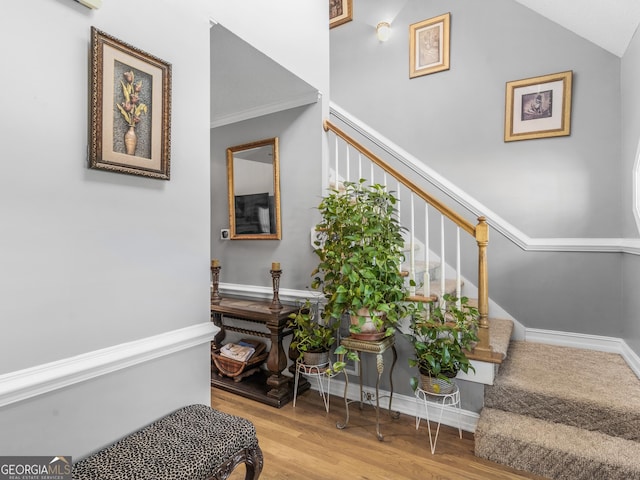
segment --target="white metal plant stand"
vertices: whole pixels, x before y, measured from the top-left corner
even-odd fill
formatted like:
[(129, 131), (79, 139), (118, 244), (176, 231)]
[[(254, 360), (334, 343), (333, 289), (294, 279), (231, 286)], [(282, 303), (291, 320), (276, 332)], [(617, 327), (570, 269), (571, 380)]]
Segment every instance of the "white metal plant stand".
[[(436, 445), (440, 428), (443, 413), (446, 407), (453, 407), (457, 414), (459, 437), (462, 438), (460, 414), (461, 407), (460, 400), (460, 394), (458, 385), (454, 383), (454, 388), (452, 392), (446, 394), (429, 392), (418, 387), (415, 392), (416, 400), (416, 428), (418, 430), (421, 418), (419, 414), (420, 404), (424, 405), (427, 423), (431, 452), (433, 455), (435, 453)], [(439, 413), (437, 423), (437, 427), (434, 436), (432, 433), (429, 415), (429, 405), (439, 407)]]
[[(316, 378), (319, 394), (322, 396), (326, 412), (329, 413), (330, 387), (331, 376), (326, 374), (327, 369), (331, 366), (329, 362), (318, 365), (307, 365), (303, 362), (301, 357), (296, 360), (296, 367), (294, 387), (293, 407), (295, 408), (299, 381), (299, 375), (303, 374), (307, 376), (311, 376)], [(323, 377), (327, 377), (327, 390), (324, 389)]]

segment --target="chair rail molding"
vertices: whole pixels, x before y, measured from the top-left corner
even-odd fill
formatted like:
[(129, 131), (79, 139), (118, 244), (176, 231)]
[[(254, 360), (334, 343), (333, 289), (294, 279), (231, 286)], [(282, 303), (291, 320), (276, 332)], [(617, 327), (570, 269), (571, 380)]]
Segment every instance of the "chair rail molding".
[(415, 157), (378, 132), (347, 112), (335, 103), (330, 102), (330, 114), (355, 131), (365, 139), (408, 168), (453, 200), (477, 216), (483, 215), (489, 225), (523, 250), (528, 251), (579, 252), (622, 253), (640, 255), (640, 238), (531, 238), (523, 232), (478, 201), (463, 191), (450, 181), (421, 162)]
[(4, 406), (110, 373), (206, 343), (211, 341), (219, 330), (212, 322), (206, 322), (184, 328), (90, 352), (44, 364), (0, 375), (0, 407)]

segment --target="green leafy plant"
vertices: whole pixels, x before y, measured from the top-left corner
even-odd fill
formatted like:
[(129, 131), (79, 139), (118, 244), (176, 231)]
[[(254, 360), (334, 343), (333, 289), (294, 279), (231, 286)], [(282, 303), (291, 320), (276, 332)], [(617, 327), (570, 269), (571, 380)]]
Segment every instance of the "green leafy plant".
[(366, 322), (361, 309), (365, 309), (372, 314), (372, 320), (376, 328), (388, 336), (394, 333), (397, 322), (409, 313), (410, 307), (406, 301), (407, 291), (401, 269), (404, 258), (402, 228), (397, 217), (397, 198), (383, 186), (379, 184), (367, 185), (363, 178), (358, 182), (345, 182), (343, 190), (333, 189), (317, 206), (323, 218), (316, 228), (318, 232), (314, 251), (320, 262), (312, 274), (314, 278), (311, 287), (321, 289), (326, 299), (323, 315), (326, 319), (341, 319), (345, 313), (358, 318), (358, 323), (351, 323), (351, 333), (359, 333)]
[(301, 353), (308, 352), (328, 352), (336, 341), (336, 334), (339, 327), (339, 322), (333, 321), (326, 324), (319, 322), (323, 320), (317, 318), (317, 307), (306, 301), (297, 312), (289, 315), (289, 321), (288, 326), (292, 328), (293, 336), (291, 343), (291, 347)]
[[(424, 315), (413, 315), (411, 322), (411, 333), (405, 335), (413, 346), (414, 356), (409, 359), (409, 365), (413, 367), (417, 366), (421, 374), (449, 381), (461, 370), (466, 373), (470, 370), (475, 371), (465, 352), (472, 348), (477, 340), (477, 333), (479, 313), (477, 309), (469, 304), (469, 299), (465, 297), (458, 298), (446, 293), (443, 297), (444, 304), (436, 305), (426, 311)], [(418, 379), (414, 376), (411, 380), (411, 385), (414, 390), (418, 387)]]
[(358, 361), (360, 360), (357, 353), (348, 349), (342, 345), (339, 345), (334, 352), (338, 358), (326, 372), (329, 375), (333, 375), (338, 373), (342, 371), (346, 366), (346, 361), (344, 360)]

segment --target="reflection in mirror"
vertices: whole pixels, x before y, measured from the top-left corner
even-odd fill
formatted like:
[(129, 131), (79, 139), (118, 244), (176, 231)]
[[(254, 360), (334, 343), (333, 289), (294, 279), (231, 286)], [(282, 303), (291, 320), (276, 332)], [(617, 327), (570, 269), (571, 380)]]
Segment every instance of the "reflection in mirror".
[(229, 218), (231, 234), (231, 239), (281, 239), (280, 193), (278, 147), (278, 137), (227, 148), (227, 166), (228, 188)]

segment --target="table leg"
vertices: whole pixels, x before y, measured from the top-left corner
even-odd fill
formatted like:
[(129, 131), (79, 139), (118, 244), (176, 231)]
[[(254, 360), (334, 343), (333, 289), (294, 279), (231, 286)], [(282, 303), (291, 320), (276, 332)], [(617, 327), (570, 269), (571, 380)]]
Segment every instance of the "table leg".
[(384, 370), (384, 361), (382, 353), (376, 355), (377, 372), (376, 387), (376, 434), (379, 441), (385, 440), (380, 432), (379, 399), (379, 387), (380, 379)]
[(395, 345), (392, 346), (393, 359), (389, 375), (390, 385), (390, 396), (388, 410), (390, 417), (397, 420), (400, 416), (400, 411), (392, 412), (392, 403), (394, 390), (393, 379), (393, 371), (398, 358), (397, 351)]
[(359, 407), (361, 411), (364, 409), (364, 392), (363, 387), (362, 366), (362, 359), (359, 352), (357, 352), (358, 358), (359, 360), (357, 361), (358, 367), (359, 388), (360, 396), (360, 405)]
[(282, 371), (286, 368), (288, 362), (283, 347), (278, 325), (267, 324), (267, 327), (270, 331), (271, 348), (267, 360), (267, 367), (271, 375), (267, 379), (266, 383), (270, 389), (267, 393), (267, 397), (275, 398), (279, 400), (287, 400), (290, 398), (289, 377), (282, 375)]
[(216, 334), (213, 340), (214, 348), (218, 349), (222, 346), (222, 342), (226, 335), (225, 327), (223, 321), (222, 314), (217, 313), (213, 313), (211, 316), (212, 321), (215, 326), (219, 327), (219, 331)]
[(347, 394), (348, 392), (348, 375), (343, 369), (343, 373), (345, 378), (344, 396), (345, 410), (346, 414), (344, 423), (338, 422), (336, 424), (337, 429), (342, 429), (346, 428), (349, 422), (349, 402)]

